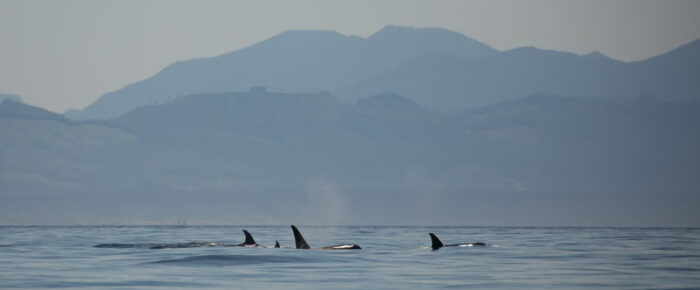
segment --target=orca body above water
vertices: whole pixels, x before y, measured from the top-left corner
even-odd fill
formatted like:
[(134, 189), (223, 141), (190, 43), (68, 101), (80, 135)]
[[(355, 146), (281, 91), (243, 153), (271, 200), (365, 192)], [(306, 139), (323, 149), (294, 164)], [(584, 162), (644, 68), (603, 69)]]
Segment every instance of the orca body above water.
[(255, 242), (251, 234), (246, 230), (242, 230), (245, 235), (245, 242), (238, 244), (234, 244), (223, 242), (198, 242), (176, 243), (142, 243), (132, 244), (112, 243), (95, 245), (96, 248), (136, 248), (159, 249), (191, 248), (198, 247), (264, 247)]
[(297, 228), (293, 225), (291, 225), (294, 235), (296, 245), (296, 249), (312, 249), (335, 250), (342, 250), (363, 249), (359, 245), (355, 244), (344, 244), (328, 246), (317, 248), (311, 248), (307, 243)]
[(432, 243), (432, 249), (434, 250), (438, 250), (439, 248), (446, 247), (464, 247), (483, 246), (487, 246), (485, 243), (481, 242), (470, 243), (450, 244), (443, 244), (441, 240), (434, 234), (433, 233), (429, 233)]
[(232, 245), (232, 246), (245, 247), (263, 247), (255, 242), (251, 234), (246, 230), (242, 230), (244, 233), (245, 237), (245, 241), (242, 243), (236, 245)]

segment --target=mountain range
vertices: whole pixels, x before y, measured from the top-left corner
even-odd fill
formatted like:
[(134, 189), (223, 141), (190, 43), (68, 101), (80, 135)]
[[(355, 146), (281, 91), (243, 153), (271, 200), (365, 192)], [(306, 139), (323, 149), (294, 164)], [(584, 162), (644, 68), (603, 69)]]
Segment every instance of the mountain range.
[(536, 95), (448, 114), (434, 112), (405, 97), (394, 94), (379, 94), (348, 105), (329, 93), (271, 93), (257, 88), (248, 92), (200, 94), (182, 97), (165, 104), (144, 106), (118, 118), (104, 121), (72, 121), (42, 109), (7, 100), (0, 107), (0, 185), (3, 189), (0, 221), (23, 224), (47, 220), (58, 223), (126, 223), (166, 217), (210, 221), (234, 212), (245, 215), (229, 218), (222, 223), (279, 223), (292, 219), (308, 223), (395, 224), (478, 224), (609, 225), (612, 219), (619, 225), (695, 225), (700, 184), (696, 176), (700, 169), (700, 135), (696, 129), (700, 121), (700, 105), (669, 103), (643, 97), (630, 102), (603, 98)]
[(700, 41), (693, 42), (661, 55), (646, 60), (626, 63), (609, 58), (599, 53), (593, 53), (583, 56), (528, 47), (499, 51), (466, 36), (440, 28), (416, 28), (388, 26), (369, 37), (346, 36), (332, 31), (288, 31), (246, 48), (214, 57), (176, 62), (151, 77), (102, 96), (95, 102), (81, 111), (71, 110), (65, 113), (70, 118), (76, 120), (116, 118), (140, 106), (169, 102), (180, 96), (202, 93), (242, 91), (254, 86), (265, 86), (272, 92), (331, 92), (342, 101), (351, 103), (369, 96), (387, 92), (398, 93), (433, 111), (450, 112), (512, 100), (532, 94), (633, 99), (641, 95), (650, 95), (666, 101), (679, 102), (697, 101), (700, 90), (700, 84), (695, 80), (700, 79)]
[(9, 100), (13, 100), (17, 102), (22, 102), (21, 98), (19, 95), (9, 94), (4, 94), (0, 93), (0, 103), (7, 99)]
[(139, 106), (165, 102), (179, 96), (208, 92), (241, 91), (253, 86), (263, 85), (272, 90), (284, 92), (315, 92), (347, 87), (360, 80), (394, 67), (406, 61), (425, 54), (446, 54), (466, 58), (478, 58), (496, 53), (492, 48), (458, 33), (436, 28), (417, 29), (394, 26), (388, 26), (368, 38), (347, 36), (331, 31), (301, 31), (291, 30), (246, 48), (215, 57), (191, 60), (174, 63), (148, 79), (129, 85), (122, 89), (106, 94), (82, 111), (70, 111), (67, 115), (74, 119), (104, 119), (113, 118), (128, 112)]
[(176, 62), (150, 78), (105, 95), (83, 110), (58, 114), (26, 104), (16, 95), (0, 95), (0, 224), (161, 224), (184, 219), (206, 224), (384, 224), (614, 226), (699, 226), (700, 173), (700, 101), (700, 40), (647, 60), (626, 63), (595, 53), (580, 55), (525, 47), (501, 52), (461, 34), (442, 29), (388, 26), (366, 39), (327, 31), (289, 31), (249, 47), (220, 56)]

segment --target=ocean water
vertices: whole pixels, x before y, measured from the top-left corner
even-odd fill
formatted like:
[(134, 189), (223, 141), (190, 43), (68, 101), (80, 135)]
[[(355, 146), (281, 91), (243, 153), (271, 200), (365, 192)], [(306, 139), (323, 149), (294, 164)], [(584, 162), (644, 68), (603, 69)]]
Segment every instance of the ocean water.
[[(345, 243), (357, 243), (364, 249), (341, 251), (230, 247), (245, 240), (241, 229), (248, 229), (258, 244), (272, 246), (278, 239), (283, 247), (294, 247), (294, 240), (289, 226), (153, 226), (0, 227), (0, 288), (195, 288), (332, 289), (491, 288), (553, 288), (557, 289), (578, 288), (646, 289), (651, 288), (700, 288), (700, 229), (660, 228), (440, 227), (343, 226), (330, 227), (297, 225), (309, 244), (314, 247)], [(487, 247), (454, 247), (431, 250), (428, 232), (435, 232), (445, 243), (486, 242)], [(154, 245), (170, 245), (159, 249), (150, 249)]]

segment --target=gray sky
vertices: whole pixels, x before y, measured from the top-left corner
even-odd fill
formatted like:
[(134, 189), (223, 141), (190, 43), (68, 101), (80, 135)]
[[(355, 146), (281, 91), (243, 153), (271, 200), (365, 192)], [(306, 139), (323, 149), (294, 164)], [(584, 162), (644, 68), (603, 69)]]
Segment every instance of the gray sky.
[(636, 0), (576, 1), (551, 0), (475, 1), (357, 1), (306, 0), (300, 1), (14, 1), (0, 0), (0, 93), (20, 94), (26, 102), (58, 112), (71, 108), (83, 108), (105, 93), (151, 76), (169, 64), (178, 60), (217, 55), (242, 48), (273, 36), (287, 29), (324, 29), (366, 37), (388, 24), (422, 27), (442, 27), (459, 32), (501, 50), (530, 46), (584, 54), (593, 51), (599, 51), (613, 58), (628, 61), (641, 60), (670, 50), (678, 46), (700, 38), (700, 1), (640, 1)]

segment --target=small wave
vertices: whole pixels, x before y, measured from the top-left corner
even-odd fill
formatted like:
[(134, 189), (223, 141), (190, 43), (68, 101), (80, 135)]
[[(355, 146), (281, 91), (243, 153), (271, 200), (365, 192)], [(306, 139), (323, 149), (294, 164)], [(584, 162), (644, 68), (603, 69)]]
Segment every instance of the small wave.
[(146, 263), (147, 264), (165, 264), (188, 265), (217, 265), (221, 266), (232, 265), (244, 265), (270, 263), (307, 263), (315, 260), (306, 257), (292, 256), (259, 255), (199, 255), (197, 256), (191, 256), (173, 259), (167, 259)]
[(202, 283), (190, 282), (159, 281), (144, 280), (146, 281), (136, 280), (131, 281), (117, 281), (95, 282), (64, 281), (48, 283), (42, 285), (38, 285), (39, 287), (54, 288), (79, 288), (86, 287), (90, 288), (94, 287), (101, 288), (105, 287), (109, 288), (114, 287), (182, 287), (190, 288), (205, 287), (210, 286)]
[(167, 249), (182, 248), (205, 247), (231, 246), (232, 245), (227, 243), (213, 242), (192, 242), (188, 243), (183, 243), (163, 244), (159, 244), (153, 245), (148, 248), (153, 249)]
[(205, 247), (234, 246), (234, 244), (227, 243), (221, 242), (190, 242), (188, 243), (138, 243), (134, 244), (120, 243), (108, 243), (95, 245), (94, 247), (99, 248), (134, 248), (157, 249), (167, 249), (182, 248)]
[(107, 243), (103, 244), (99, 244), (94, 246), (96, 248), (149, 248), (154, 244), (134, 244), (114, 243)]

